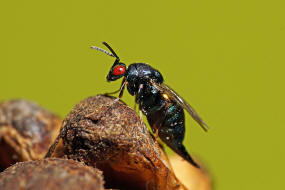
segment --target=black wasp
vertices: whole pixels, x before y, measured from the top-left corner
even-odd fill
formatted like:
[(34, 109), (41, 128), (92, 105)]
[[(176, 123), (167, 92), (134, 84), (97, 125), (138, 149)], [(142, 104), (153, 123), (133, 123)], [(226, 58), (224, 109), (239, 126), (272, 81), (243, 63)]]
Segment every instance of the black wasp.
[(160, 72), (147, 64), (143, 63), (136, 63), (130, 64), (127, 68), (124, 63), (120, 62), (120, 59), (111, 47), (105, 42), (102, 43), (112, 52), (110, 53), (103, 49), (94, 46), (90, 47), (105, 53), (110, 56), (115, 57), (116, 59), (107, 76), (107, 82), (114, 81), (122, 77), (123, 79), (120, 89), (118, 90), (119, 94), (118, 99), (122, 97), (125, 86), (130, 94), (135, 97), (135, 101), (139, 106), (139, 108), (147, 118), (153, 132), (156, 133), (156, 138), (159, 136), (161, 140), (169, 146), (173, 150), (193, 165), (199, 167), (190, 156), (182, 143), (184, 139), (185, 127), (185, 122), (184, 109), (189, 113), (196, 122), (207, 132), (208, 127), (193, 108), (181, 97), (176, 92), (166, 85)]

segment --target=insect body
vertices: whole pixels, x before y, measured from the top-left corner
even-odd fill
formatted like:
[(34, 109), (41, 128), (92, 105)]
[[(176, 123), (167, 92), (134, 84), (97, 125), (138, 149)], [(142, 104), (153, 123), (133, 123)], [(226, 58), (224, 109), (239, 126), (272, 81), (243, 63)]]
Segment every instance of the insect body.
[(115, 57), (116, 59), (107, 76), (107, 82), (114, 81), (122, 77), (123, 79), (121, 87), (119, 91), (119, 98), (122, 97), (125, 86), (126, 86), (129, 93), (135, 97), (135, 101), (139, 106), (139, 108), (147, 118), (153, 132), (174, 151), (196, 167), (199, 167), (190, 156), (182, 143), (184, 139), (185, 127), (185, 123), (184, 108), (192, 116), (194, 120), (198, 122), (203, 129), (207, 131), (208, 127), (198, 115), (193, 108), (168, 86), (164, 84), (164, 80), (160, 72), (149, 65), (144, 63), (136, 63), (130, 64), (127, 68), (124, 63), (120, 62), (119, 58), (110, 46), (105, 42), (102, 43), (112, 52), (110, 53), (98, 47), (92, 46), (92, 48), (103, 52), (110, 56)]

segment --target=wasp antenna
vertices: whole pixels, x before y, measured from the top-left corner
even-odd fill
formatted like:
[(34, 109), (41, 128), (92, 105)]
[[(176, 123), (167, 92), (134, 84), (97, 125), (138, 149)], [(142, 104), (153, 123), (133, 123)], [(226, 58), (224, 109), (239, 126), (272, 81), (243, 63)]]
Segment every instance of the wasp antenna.
[(91, 48), (102, 52), (112, 57), (118, 58), (116, 56), (111, 53), (110, 53), (107, 51), (101, 48), (95, 46), (91, 46)]
[(119, 58), (115, 52), (106, 42), (102, 42), (111, 52), (114, 56), (115, 57), (119, 60)]

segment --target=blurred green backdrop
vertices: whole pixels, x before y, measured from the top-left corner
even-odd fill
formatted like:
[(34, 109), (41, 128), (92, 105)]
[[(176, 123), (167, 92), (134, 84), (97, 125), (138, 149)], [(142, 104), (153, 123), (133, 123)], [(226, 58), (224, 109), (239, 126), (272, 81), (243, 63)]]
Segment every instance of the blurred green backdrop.
[[(64, 117), (76, 103), (89, 96), (119, 89), (120, 82), (107, 83), (105, 78), (114, 60), (102, 53), (89, 49), (90, 45), (102, 46), (101, 42), (105, 41), (110, 44), (125, 63), (147, 62), (162, 72), (167, 83), (192, 104), (204, 119), (212, 127), (208, 133), (204, 133), (190, 117), (186, 117), (187, 133), (185, 143), (192, 154), (196, 155), (204, 161), (214, 177), (216, 189), (222, 190), (261, 189), (284, 189), (284, 160), (285, 156), (284, 143), (284, 103), (285, 26), (284, 1), (280, 0), (265, 1), (251, 0), (229, 1), (225, 0), (183, 1), (98, 1), (94, 0), (82, 1), (54, 1), (20, 0), (16, 1), (1, 1), (0, 6), (0, 50), (1, 80), (0, 101), (15, 98), (26, 98), (34, 101)], [(123, 99), (132, 107), (135, 99), (125, 92)]]

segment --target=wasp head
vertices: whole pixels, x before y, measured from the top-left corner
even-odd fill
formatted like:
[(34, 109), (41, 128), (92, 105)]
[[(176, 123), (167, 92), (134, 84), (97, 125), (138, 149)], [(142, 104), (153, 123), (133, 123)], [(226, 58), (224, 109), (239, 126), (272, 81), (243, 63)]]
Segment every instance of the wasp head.
[(91, 46), (92, 49), (95, 49), (104, 53), (112, 57), (115, 57), (116, 59), (107, 76), (107, 78), (106, 76), (108, 82), (117, 80), (118, 79), (124, 76), (126, 72), (126, 65), (123, 63), (121, 63), (119, 58), (112, 48), (105, 42), (102, 43), (112, 52), (110, 53), (105, 50), (95, 46)]
[(123, 62), (122, 64), (119, 60), (116, 60), (110, 70), (107, 76), (107, 80), (108, 82), (117, 80), (118, 79), (124, 76), (126, 72), (126, 66)]

